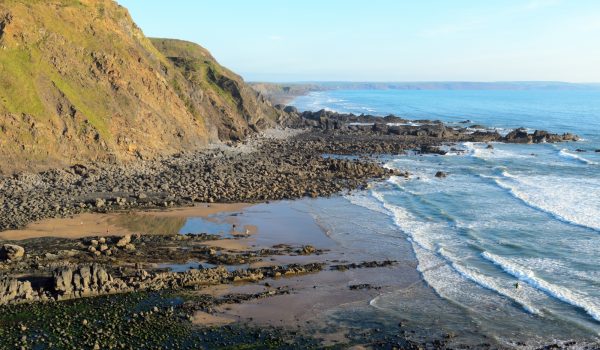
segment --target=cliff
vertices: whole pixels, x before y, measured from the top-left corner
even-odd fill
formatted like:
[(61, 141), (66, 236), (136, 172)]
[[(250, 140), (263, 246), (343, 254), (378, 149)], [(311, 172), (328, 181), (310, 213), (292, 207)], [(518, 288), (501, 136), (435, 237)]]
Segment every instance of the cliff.
[(149, 158), (202, 147), (211, 142), (242, 139), (249, 134), (276, 123), (281, 114), (245, 83), (240, 77), (223, 67), (203, 48), (192, 43), (165, 39), (148, 39), (132, 20), (127, 10), (111, 0), (5, 0), (0, 3), (0, 171), (4, 173), (21, 170), (38, 170), (84, 162), (105, 161), (124, 162), (140, 158)]

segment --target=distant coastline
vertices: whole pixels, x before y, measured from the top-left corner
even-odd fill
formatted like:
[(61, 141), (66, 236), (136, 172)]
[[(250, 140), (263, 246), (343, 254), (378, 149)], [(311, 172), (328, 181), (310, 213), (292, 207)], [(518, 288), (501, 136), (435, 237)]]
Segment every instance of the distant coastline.
[(283, 83), (261, 82), (251, 82), (248, 84), (269, 100), (273, 105), (282, 104), (289, 104), (294, 98), (308, 94), (312, 92), (336, 90), (600, 90), (600, 83), (576, 83), (549, 81), (522, 81), (490, 82), (465, 82), (455, 81), (445, 82), (441, 81), (439, 82), (295, 82)]

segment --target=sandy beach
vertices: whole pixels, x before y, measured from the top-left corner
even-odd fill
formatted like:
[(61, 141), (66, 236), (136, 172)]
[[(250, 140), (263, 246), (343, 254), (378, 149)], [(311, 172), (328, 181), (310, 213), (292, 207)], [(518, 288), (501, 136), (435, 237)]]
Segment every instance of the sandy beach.
[[(202, 244), (228, 254), (239, 254), (250, 250), (271, 249), (275, 247), (314, 247), (319, 252), (315, 255), (281, 254), (272, 255), (249, 264), (249, 268), (261, 268), (278, 265), (320, 263), (326, 266), (356, 264), (384, 258), (367, 252), (343, 247), (328, 235), (332, 232), (316, 215), (314, 205), (342, 204), (345, 200), (341, 198), (319, 200), (284, 201), (258, 204), (201, 204), (191, 208), (106, 214), (83, 214), (65, 219), (52, 219), (30, 225), (22, 231), (8, 231), (3, 233), (1, 239), (22, 238), (15, 243), (57, 238), (80, 239), (101, 236), (107, 226), (114, 235), (140, 234), (151, 235), (160, 232), (145, 231), (141, 232), (135, 229), (140, 217), (152, 222), (154, 227), (165, 227), (161, 222), (179, 222), (179, 229), (194, 234), (202, 233), (220, 236), (220, 239), (203, 241)], [(186, 298), (192, 299), (206, 295), (217, 298), (229, 295), (254, 295), (264, 293), (270, 296), (221, 304), (208, 311), (194, 311), (192, 322), (199, 327), (218, 326), (236, 323), (262, 327), (281, 327), (288, 329), (316, 332), (325, 344), (343, 343), (348, 340), (350, 329), (331, 316), (347, 313), (359, 313), (370, 308), (369, 302), (382, 293), (400, 288), (412, 288), (420, 282), (411, 257), (407, 256), (406, 261), (379, 268), (352, 268), (341, 270), (330, 270), (329, 266), (320, 272), (280, 278), (268, 278), (255, 283), (244, 282), (206, 287), (186, 292)], [(204, 263), (200, 261), (170, 261), (165, 255), (165, 261), (150, 266), (184, 273)], [(244, 265), (230, 265), (228, 269), (244, 268)], [(286, 291), (280, 294), (273, 291)]]

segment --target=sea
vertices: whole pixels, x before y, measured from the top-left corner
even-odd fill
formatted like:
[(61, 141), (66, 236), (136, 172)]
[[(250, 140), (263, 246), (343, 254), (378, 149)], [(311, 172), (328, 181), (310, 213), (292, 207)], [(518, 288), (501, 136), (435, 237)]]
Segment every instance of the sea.
[[(421, 155), (409, 152), (405, 155), (383, 157), (386, 167), (409, 171), (409, 179), (394, 177), (385, 182), (373, 184), (368, 190), (350, 193), (343, 197), (345, 212), (352, 208), (351, 227), (343, 230), (330, 230), (331, 237), (343, 245), (360, 245), (385, 257), (401, 259), (407, 252), (400, 247), (409, 246), (425, 289), (432, 292), (440, 301), (433, 302), (430, 298), (419, 303), (419, 293), (412, 293), (409, 301), (405, 290), (388, 291), (372, 299), (368, 307), (393, 319), (402, 319), (422, 329), (443, 329), (464, 333), (468, 330), (496, 344), (515, 347), (544, 345), (553, 342), (579, 347), (598, 341), (600, 334), (600, 152), (600, 90), (336, 90), (315, 92), (297, 98), (291, 103), (301, 110), (326, 110), (383, 116), (391, 114), (413, 120), (440, 120), (456, 127), (480, 125), (505, 133), (514, 128), (524, 127), (531, 131), (539, 129), (557, 133), (573, 133), (582, 137), (579, 142), (530, 144), (487, 144), (466, 142), (446, 146), (447, 155)], [(340, 214), (321, 217), (333, 227), (340, 226)], [(449, 173), (447, 178), (435, 178), (437, 171)]]

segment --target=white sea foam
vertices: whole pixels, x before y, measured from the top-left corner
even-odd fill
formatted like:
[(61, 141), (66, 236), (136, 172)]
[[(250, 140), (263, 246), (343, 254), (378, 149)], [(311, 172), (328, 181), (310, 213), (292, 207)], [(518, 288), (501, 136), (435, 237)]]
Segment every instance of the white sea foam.
[(386, 215), (390, 215), (389, 211), (377, 200), (371, 196), (366, 195), (362, 194), (351, 194), (343, 197), (355, 205), (360, 206), (375, 212), (381, 213)]
[(346, 124), (349, 126), (371, 126), (375, 124), (373, 123), (369, 123), (357, 122), (354, 122)]
[(554, 284), (536, 276), (534, 272), (505, 258), (499, 256), (488, 252), (483, 252), (482, 256), (500, 267), (506, 272), (526, 283), (549, 294), (549, 295), (569, 304), (580, 308), (597, 321), (600, 321), (600, 300), (593, 299), (576, 291), (573, 291), (565, 287)]
[(388, 126), (420, 126), (425, 124), (413, 122), (405, 122), (403, 123), (387, 123)]
[(525, 289), (517, 289), (511, 284), (502, 279), (484, 275), (473, 269), (463, 266), (456, 262), (458, 260), (443, 249), (439, 249), (439, 253), (451, 262), (452, 267), (464, 277), (483, 287), (493, 291), (514, 301), (519, 304), (528, 312), (534, 314), (540, 314), (541, 312), (532, 305)]
[(513, 175), (504, 170), (501, 177), (492, 177), (500, 187), (509, 190), (511, 194), (529, 206), (548, 213), (565, 222), (589, 228), (600, 231), (600, 178), (570, 178), (555, 176), (530, 175), (524, 176)]
[[(514, 262), (522, 266), (527, 266), (536, 271), (544, 271), (544, 273), (561, 278), (572, 278), (574, 277), (581, 281), (585, 281), (595, 283), (600, 281), (600, 271), (588, 270), (577, 270), (561, 259), (545, 258), (532, 258), (520, 257), (518, 258), (513, 258)], [(597, 250), (597, 244), (590, 250), (581, 242), (574, 242), (577, 247), (579, 253), (588, 256), (595, 253)]]
[(447, 234), (449, 228), (442, 224), (417, 220), (405, 209), (386, 202), (384, 196), (380, 193), (374, 191), (372, 195), (381, 202), (384, 208), (393, 216), (395, 224), (408, 235), (418, 261), (417, 269), (421, 274), (426, 282), (440, 295), (472, 308), (479, 303), (496, 305), (498, 301), (482, 294), (464, 284), (466, 278), (477, 285), (488, 289), (522, 306), (527, 312), (539, 314), (540, 310), (534, 307), (530, 299), (532, 293), (535, 297), (536, 291), (514, 290), (511, 282), (488, 276), (461, 265), (456, 261), (460, 260), (448, 252), (442, 247), (438, 247), (441, 241), (445, 244), (454, 245), (453, 239)]
[(530, 158), (532, 155), (521, 153), (499, 148), (502, 144), (491, 143), (495, 145), (495, 148), (488, 148), (488, 143), (482, 143), (464, 142), (462, 145), (466, 150), (468, 154), (474, 157), (486, 160), (493, 159), (510, 159), (512, 160), (518, 158)]
[[(599, 304), (580, 293), (574, 292), (565, 287), (558, 286), (538, 278), (530, 271), (521, 268), (515, 263), (505, 262), (490, 253), (482, 254), (483, 258), (501, 267), (510, 274), (512, 278), (490, 275), (464, 263), (465, 252), (462, 246), (465, 242), (452, 233), (452, 228), (442, 222), (419, 219), (404, 207), (390, 203), (382, 191), (372, 190), (369, 195), (359, 194), (347, 197), (352, 203), (389, 216), (393, 219), (395, 225), (407, 236), (413, 247), (418, 263), (417, 268), (426, 282), (441, 296), (454, 301), (468, 308), (482, 309), (508, 301), (514, 302), (530, 313), (543, 314), (538, 305), (545, 305), (549, 296), (583, 309), (597, 321), (600, 316)], [(505, 172), (506, 181), (519, 180), (517, 176)], [(520, 288), (514, 288), (514, 281), (513, 277), (525, 282)], [(476, 291), (480, 288), (485, 288), (497, 294), (497, 296)], [(393, 178), (388, 181), (402, 187), (402, 182)]]
[(562, 149), (558, 152), (560, 156), (565, 158), (578, 161), (585, 164), (592, 165), (597, 165), (598, 163), (585, 158), (577, 154), (573, 153), (566, 149)]

